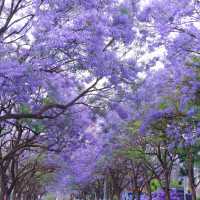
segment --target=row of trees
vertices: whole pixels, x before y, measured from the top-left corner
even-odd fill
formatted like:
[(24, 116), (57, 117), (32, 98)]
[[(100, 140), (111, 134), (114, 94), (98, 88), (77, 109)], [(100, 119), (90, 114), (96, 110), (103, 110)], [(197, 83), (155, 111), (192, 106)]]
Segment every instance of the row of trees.
[[(190, 185), (194, 199), (196, 199), (196, 188), (198, 184), (194, 179), (193, 165), (198, 156), (199, 122), (199, 30), (197, 25), (199, 21), (199, 0), (185, 0), (181, 2), (177, 0), (155, 1), (148, 5), (143, 5), (143, 1), (135, 1), (129, 0), (121, 2), (110, 0), (9, 0), (1, 0), (0, 5), (0, 161), (0, 199), (5, 200), (14, 199), (19, 200), (38, 199), (49, 191), (61, 190), (65, 189), (79, 191), (83, 197), (95, 194), (98, 200), (103, 194), (109, 198), (119, 198), (122, 190), (128, 186), (132, 187), (139, 200), (141, 192), (146, 188), (151, 199), (151, 189), (150, 185), (153, 179), (157, 180), (164, 191), (166, 200), (170, 200), (170, 176), (172, 168), (178, 159), (184, 161), (190, 181)], [(156, 52), (163, 49), (164, 55), (153, 55), (152, 59), (142, 59), (145, 53)], [(165, 67), (156, 72), (152, 68), (162, 62)]]
[[(121, 61), (117, 55), (120, 45), (127, 47), (133, 41), (131, 18), (127, 12), (130, 8), (113, 1), (88, 1), (22, 0), (1, 0), (0, 6), (0, 113), (0, 199), (5, 200), (14, 199), (19, 200), (36, 200), (40, 198), (50, 190), (49, 183), (56, 178), (63, 166), (59, 162), (55, 163), (56, 158), (64, 159), (86, 141), (90, 126), (96, 121), (97, 115), (95, 111), (106, 104), (112, 95), (113, 88), (122, 73), (123, 64), (135, 68), (126, 61)], [(58, 189), (59, 185), (53, 186)], [(108, 79), (102, 82), (104, 78)]]
[[(76, 150), (74, 157), (73, 153), (67, 163), (71, 165), (66, 171), (71, 181), (67, 182), (68, 187), (80, 192), (81, 198), (85, 199), (89, 196), (90, 199), (100, 199), (106, 196), (109, 199), (120, 199), (121, 192), (128, 188), (133, 192), (137, 199), (140, 199), (142, 192), (145, 192), (150, 199), (156, 199), (152, 195), (155, 189), (152, 184), (159, 186), (164, 194), (165, 199), (175, 199), (170, 194), (172, 187), (183, 187), (181, 179), (176, 180), (171, 172), (175, 171), (181, 177), (188, 177), (188, 187), (191, 193), (193, 199), (197, 199), (197, 189), (200, 183), (200, 177), (194, 172), (195, 166), (199, 166), (199, 136), (200, 132), (199, 113), (200, 98), (199, 97), (199, 86), (195, 88), (194, 96), (191, 95), (191, 74), (184, 74), (183, 78), (181, 82), (175, 83), (173, 75), (164, 77), (163, 70), (166, 75), (166, 69), (162, 69), (152, 73), (153, 75), (146, 78), (142, 85), (140, 85), (135, 93), (135, 97), (139, 98), (142, 90), (142, 98), (136, 105), (132, 101), (128, 101), (129, 109), (133, 108), (137, 108), (139, 115), (131, 116), (134, 118), (124, 120), (123, 115), (124, 109), (120, 114), (118, 109), (109, 113), (109, 121), (104, 129), (103, 136), (100, 132), (91, 144), (87, 144)], [(199, 82), (200, 73), (199, 68), (195, 67), (195, 74), (194, 79)], [(162, 74), (162, 84), (156, 85), (155, 84), (149, 85), (149, 81), (160, 81), (160, 74)], [(182, 109), (182, 100), (181, 91), (184, 90), (183, 94), (188, 101)], [(197, 66), (199, 65), (199, 60), (195, 56), (191, 61)], [(194, 66), (189, 64), (186, 67), (190, 69)], [(170, 91), (173, 84), (177, 87)], [(151, 96), (147, 93), (150, 88)], [(184, 92), (187, 86), (188, 93)], [(143, 93), (147, 89), (146, 95)], [(157, 90), (160, 91), (159, 96)]]
[[(67, 176), (71, 181), (67, 183), (66, 188), (69, 188), (74, 191), (77, 197), (81, 199), (120, 199), (122, 192), (127, 190), (132, 192), (134, 197), (137, 199), (141, 198), (142, 194), (145, 194), (147, 199), (160, 199), (155, 197), (155, 191), (160, 188), (160, 192), (165, 194), (160, 198), (175, 199), (175, 196), (170, 196), (171, 188), (183, 188), (183, 183), (181, 177), (188, 177), (189, 183), (188, 187), (191, 192), (193, 199), (196, 199), (197, 192), (197, 188), (199, 185), (199, 177), (194, 172), (194, 165), (199, 163), (199, 141), (194, 145), (189, 145), (186, 147), (178, 147), (178, 144), (173, 150), (168, 148), (172, 140), (163, 134), (158, 134), (155, 136), (142, 137), (137, 134), (131, 134), (121, 139), (117, 140), (121, 147), (116, 149), (113, 146), (112, 155), (103, 152), (97, 163), (96, 167), (91, 170), (89, 166), (96, 160), (92, 159), (83, 166), (81, 163), (77, 166), (72, 166), (75, 170), (79, 172), (79, 179), (77, 180), (78, 173), (73, 173), (68, 168), (66, 175), (70, 172), (70, 176)], [(180, 177), (173, 177), (172, 171), (175, 171)], [(87, 176), (81, 175), (80, 173), (87, 173)], [(88, 176), (88, 170), (90, 170), (90, 174)], [(108, 145), (114, 145), (112, 142)], [(80, 175), (83, 178), (80, 180)], [(81, 162), (84, 162), (82, 158)], [(179, 195), (175, 193), (174, 195)]]

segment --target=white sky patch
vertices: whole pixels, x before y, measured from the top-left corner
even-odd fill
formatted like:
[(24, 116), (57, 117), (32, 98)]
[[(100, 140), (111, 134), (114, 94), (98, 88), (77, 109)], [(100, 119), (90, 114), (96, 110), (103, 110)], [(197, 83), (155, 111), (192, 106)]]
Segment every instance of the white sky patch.
[(141, 6), (141, 7), (145, 7), (147, 5), (152, 1), (150, 0), (144, 0), (140, 2)]

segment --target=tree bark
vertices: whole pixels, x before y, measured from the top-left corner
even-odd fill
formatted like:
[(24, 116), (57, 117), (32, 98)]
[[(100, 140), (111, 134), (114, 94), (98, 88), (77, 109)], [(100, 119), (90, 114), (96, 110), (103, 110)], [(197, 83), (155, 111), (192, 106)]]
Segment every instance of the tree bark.
[(1, 173), (2, 178), (1, 176), (1, 185), (0, 183), (1, 186), (0, 191), (1, 191), (0, 195), (0, 199), (3, 200), (9, 200), (10, 194), (9, 195), (5, 180), (4, 178), (6, 177), (2, 174)]
[(165, 185), (164, 189), (165, 195), (165, 200), (170, 200), (170, 175), (171, 173), (167, 170), (169, 169), (165, 169), (164, 175), (165, 177)]
[(194, 171), (193, 156), (191, 150), (189, 150), (188, 155), (187, 164), (188, 172), (189, 186), (190, 190), (191, 188), (192, 200), (196, 200), (196, 189), (194, 175)]
[(141, 194), (141, 192), (139, 190), (137, 193), (137, 200), (140, 200)]
[(152, 194), (150, 182), (148, 181), (146, 185), (147, 190), (148, 192), (149, 200), (152, 200)]
[(165, 190), (165, 200), (170, 200), (170, 190), (171, 189), (167, 188)]
[(116, 191), (114, 195), (114, 199), (116, 200), (120, 200), (121, 191), (120, 193), (120, 191)]

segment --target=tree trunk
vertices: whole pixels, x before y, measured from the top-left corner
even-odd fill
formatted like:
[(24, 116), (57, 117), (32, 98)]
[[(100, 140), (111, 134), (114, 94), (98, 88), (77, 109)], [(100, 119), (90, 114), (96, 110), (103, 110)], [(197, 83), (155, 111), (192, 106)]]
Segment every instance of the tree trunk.
[(116, 200), (120, 200), (121, 191), (120, 193), (120, 191), (116, 191), (113, 199)]
[(148, 192), (149, 200), (152, 200), (152, 194), (150, 182), (148, 181), (146, 185), (147, 190)]
[(105, 178), (104, 181), (104, 193), (103, 191), (104, 195), (103, 200), (107, 200), (107, 178)]
[(164, 176), (165, 174), (165, 186), (164, 190), (165, 194), (165, 200), (170, 200), (170, 173), (166, 168), (165, 172)]
[(165, 188), (165, 200), (170, 200), (170, 189), (169, 188)]
[(114, 187), (114, 195), (112, 200), (114, 199), (115, 200), (120, 200), (121, 194), (121, 189), (118, 187)]
[(140, 200), (141, 194), (141, 192), (139, 190), (137, 193), (137, 198), (135, 199)]
[(3, 193), (3, 200), (10, 200), (10, 195), (6, 193)]
[(1, 185), (1, 192), (0, 199), (3, 200), (10, 200), (10, 194), (8, 193), (5, 185), (3, 185), (5, 186)]
[(195, 185), (194, 172), (193, 156), (191, 150), (189, 150), (188, 157), (188, 161), (187, 159), (188, 165), (187, 164), (188, 168), (188, 173), (189, 185), (190, 190), (191, 188), (192, 200), (196, 200), (196, 189)]

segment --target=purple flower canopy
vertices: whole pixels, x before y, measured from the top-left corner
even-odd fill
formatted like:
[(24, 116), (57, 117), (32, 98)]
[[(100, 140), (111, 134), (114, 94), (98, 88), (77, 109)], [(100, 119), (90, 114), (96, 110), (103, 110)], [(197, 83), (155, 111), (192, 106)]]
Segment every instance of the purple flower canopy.
[[(48, 185), (50, 191), (61, 190), (83, 190), (95, 182), (102, 186), (102, 182), (110, 172), (130, 167), (126, 156), (133, 153), (128, 148), (137, 146), (132, 136), (138, 135), (144, 139), (163, 134), (170, 141), (166, 148), (170, 156), (179, 148), (188, 148), (198, 143), (200, 134), (200, 105), (199, 100), (200, 83), (199, 60), (200, 44), (199, 15), (200, 5), (199, 1), (187, 0), (156, 0), (141, 6), (142, 1), (92, 0), (12, 0), (6, 4), (4, 0), (0, 2), (0, 127), (2, 143), (2, 165), (5, 172), (0, 172), (0, 177), (5, 177), (5, 188), (9, 188), (5, 195), (12, 191), (13, 172), (8, 169), (15, 169), (12, 165), (18, 159), (17, 163), (23, 166), (28, 155), (35, 161), (39, 153), (40, 163), (56, 168), (53, 183)], [(153, 194), (154, 199), (163, 199), (165, 194), (161, 191)], [(164, 55), (153, 55), (160, 49), (164, 49)], [(163, 63), (163, 68), (155, 69), (157, 62)], [(152, 58), (143, 60), (143, 56), (152, 54)], [(172, 197), (176, 200), (176, 191), (172, 191)], [(123, 175), (128, 181), (131, 177)], [(3, 191), (0, 183), (0, 191)]]

